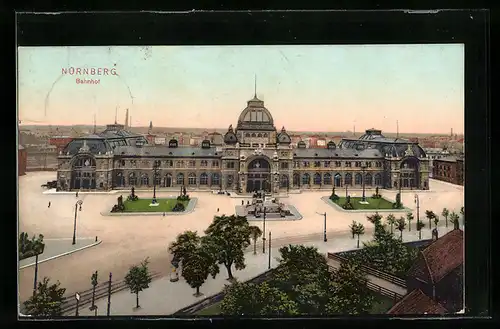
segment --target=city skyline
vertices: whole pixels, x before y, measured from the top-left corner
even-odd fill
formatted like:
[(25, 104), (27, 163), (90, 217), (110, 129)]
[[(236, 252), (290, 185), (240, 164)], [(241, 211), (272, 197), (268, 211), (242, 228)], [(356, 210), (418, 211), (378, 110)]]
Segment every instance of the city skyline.
[[(124, 123), (125, 109), (129, 108), (133, 126), (148, 126), (151, 120), (155, 127), (170, 127), (220, 129), (235, 124), (247, 101), (254, 97), (256, 76), (256, 93), (273, 116), (276, 128), (294, 131), (336, 132), (351, 131), (355, 125), (357, 133), (373, 127), (394, 134), (398, 120), (400, 133), (422, 133), (449, 134), (451, 129), (458, 134), (464, 133), (464, 63), (463, 44), (433, 45), (308, 46), (253, 46), (195, 47), (191, 46), (131, 47), (20, 47), (18, 55), (18, 94), (19, 120), (34, 125), (92, 125), (95, 114), (98, 126), (114, 122), (116, 113), (118, 121)], [(70, 75), (71, 68), (95, 68), (109, 75)], [(76, 84), (76, 78), (100, 79), (99, 84)], [(116, 75), (110, 73), (113, 68)]]

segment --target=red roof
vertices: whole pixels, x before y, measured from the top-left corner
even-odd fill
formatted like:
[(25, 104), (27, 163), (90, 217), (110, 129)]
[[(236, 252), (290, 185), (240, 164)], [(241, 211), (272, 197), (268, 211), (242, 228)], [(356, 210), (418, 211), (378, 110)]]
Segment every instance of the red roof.
[[(437, 283), (453, 270), (463, 264), (463, 255), (464, 251), (463, 246), (463, 230), (457, 229), (446, 234), (425, 248), (421, 253), (423, 257), (424, 262), (418, 262), (411, 271), (414, 276), (425, 280), (430, 278), (430, 283)], [(426, 276), (428, 272), (429, 277)]]
[(415, 289), (404, 297), (389, 310), (387, 314), (399, 315), (428, 314), (444, 314), (448, 312), (443, 306), (426, 295), (419, 289)]

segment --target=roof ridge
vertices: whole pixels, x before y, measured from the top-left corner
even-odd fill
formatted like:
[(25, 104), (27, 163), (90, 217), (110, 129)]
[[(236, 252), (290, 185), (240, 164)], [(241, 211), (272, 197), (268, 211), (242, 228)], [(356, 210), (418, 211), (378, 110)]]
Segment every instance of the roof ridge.
[(433, 285), (435, 284), (433, 274), (431, 270), (427, 259), (424, 253), (424, 252), (430, 245), (429, 246), (424, 249), (425, 250), (420, 251), (420, 252), (422, 255), (427, 269), (431, 280), (431, 282)]

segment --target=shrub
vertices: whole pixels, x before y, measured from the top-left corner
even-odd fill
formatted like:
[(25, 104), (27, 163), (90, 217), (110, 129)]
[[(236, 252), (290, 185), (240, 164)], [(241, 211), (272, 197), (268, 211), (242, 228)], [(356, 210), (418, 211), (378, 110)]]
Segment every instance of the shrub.
[(340, 199), (339, 196), (334, 193), (332, 193), (332, 195), (330, 197), (331, 200), (335, 202), (339, 200)]
[(185, 211), (185, 207), (183, 203), (179, 202), (172, 208), (173, 213), (174, 212), (180, 212)]
[(189, 201), (190, 199), (189, 195), (187, 194), (185, 195), (181, 195), (177, 197), (177, 201)]
[(123, 212), (125, 209), (125, 207), (122, 203), (121, 205), (115, 204), (112, 209), (111, 212)]
[(137, 201), (139, 199), (137, 195), (129, 195), (127, 198), (128, 201)]
[(375, 194), (373, 194), (372, 197), (374, 199), (380, 199), (381, 197), (381, 195)]

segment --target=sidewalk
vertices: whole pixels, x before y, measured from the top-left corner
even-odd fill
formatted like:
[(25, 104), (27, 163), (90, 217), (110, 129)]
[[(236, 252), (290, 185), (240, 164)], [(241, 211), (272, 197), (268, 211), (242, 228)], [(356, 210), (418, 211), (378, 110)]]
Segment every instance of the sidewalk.
[[(135, 295), (128, 290), (115, 293), (111, 297), (110, 315), (169, 315), (206, 297), (220, 292), (227, 283), (227, 269), (221, 265), (220, 272), (214, 280), (210, 276), (200, 290), (205, 296), (197, 297), (192, 296), (195, 290), (190, 287), (180, 275), (178, 282), (170, 282), (169, 277), (165, 277), (154, 281), (150, 284), (150, 288), (139, 294), (140, 309), (135, 310)], [(299, 242), (300, 239), (279, 239), (272, 245), (271, 254), (271, 264), (273, 268), (279, 263), (276, 259), (279, 255), (279, 248), (285, 245), (299, 243), (304, 245), (317, 247), (321, 253), (346, 251), (356, 249), (357, 239), (352, 239), (349, 233), (345, 233), (341, 236), (331, 237), (327, 242), (323, 242), (323, 238)], [(262, 242), (257, 247), (257, 255), (253, 255), (253, 251), (247, 252), (245, 260), (246, 268), (241, 271), (233, 270), (233, 276), (240, 281), (246, 281), (268, 270), (268, 251), (266, 245), (266, 254), (262, 254)], [(95, 301), (98, 308), (97, 316), (106, 316), (107, 306), (107, 298)], [(410, 232), (406, 230), (403, 234), (403, 241), (407, 242), (418, 240), (418, 233), (415, 229)], [(367, 233), (360, 238), (360, 245), (373, 239), (371, 230), (367, 229)], [(93, 316), (94, 312), (89, 310), (89, 305), (78, 310), (81, 316)], [(431, 239), (431, 230), (425, 228), (422, 232), (422, 239)], [(439, 227), (439, 236), (443, 235), (452, 229), (452, 225), (447, 228)], [(72, 311), (68, 316), (75, 315)]]
[[(77, 237), (75, 245), (72, 245), (72, 238), (52, 239), (44, 239), (45, 247), (44, 251), (38, 258), (38, 263), (40, 263), (64, 256), (99, 244), (102, 242), (99, 240), (96, 242), (95, 238), (79, 238)], [(19, 268), (20, 270), (30, 266), (35, 266), (35, 257), (30, 257), (19, 261)]]

